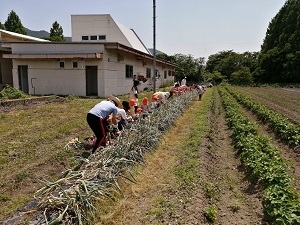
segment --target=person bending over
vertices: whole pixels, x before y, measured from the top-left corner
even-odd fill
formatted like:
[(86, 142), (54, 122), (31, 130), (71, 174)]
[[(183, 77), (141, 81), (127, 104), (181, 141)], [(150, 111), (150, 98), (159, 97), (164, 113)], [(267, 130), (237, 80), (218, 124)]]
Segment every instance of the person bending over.
[(104, 100), (97, 104), (87, 113), (87, 117), (86, 119), (88, 124), (94, 133), (96, 137), (96, 140), (93, 146), (92, 153), (93, 153), (101, 146), (106, 146), (107, 128), (106, 128), (108, 124), (107, 120), (111, 114), (111, 121), (113, 125), (117, 126), (117, 123), (116, 116), (118, 112), (117, 103), (113, 100)]

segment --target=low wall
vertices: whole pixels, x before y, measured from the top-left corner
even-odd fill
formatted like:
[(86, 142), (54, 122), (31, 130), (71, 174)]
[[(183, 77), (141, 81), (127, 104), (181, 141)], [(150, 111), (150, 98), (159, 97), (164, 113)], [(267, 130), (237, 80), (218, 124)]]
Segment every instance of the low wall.
[(25, 105), (34, 103), (38, 102), (49, 101), (53, 100), (57, 97), (55, 96), (43, 96), (39, 97), (35, 97), (20, 99), (4, 100), (0, 100), (0, 106), (4, 107), (8, 107), (20, 105)]

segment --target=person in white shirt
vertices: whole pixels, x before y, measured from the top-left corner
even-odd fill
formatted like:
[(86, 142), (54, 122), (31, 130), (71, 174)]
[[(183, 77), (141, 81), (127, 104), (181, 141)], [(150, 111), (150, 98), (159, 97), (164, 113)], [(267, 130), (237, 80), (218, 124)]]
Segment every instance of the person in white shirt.
[(93, 153), (101, 146), (106, 146), (107, 128), (108, 123), (107, 121), (111, 114), (111, 121), (113, 125), (117, 126), (117, 122), (116, 117), (118, 110), (117, 104), (115, 101), (111, 100), (104, 100), (94, 106), (87, 114), (87, 118), (86, 119), (88, 124), (94, 133), (96, 137), (96, 140), (93, 146), (92, 153)]
[(186, 77), (184, 77), (181, 82), (181, 86), (187, 85), (186, 84)]

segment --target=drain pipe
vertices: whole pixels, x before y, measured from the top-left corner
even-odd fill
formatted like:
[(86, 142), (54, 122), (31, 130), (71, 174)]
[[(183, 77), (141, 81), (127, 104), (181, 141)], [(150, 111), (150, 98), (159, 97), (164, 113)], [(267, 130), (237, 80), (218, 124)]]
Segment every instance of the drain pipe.
[(35, 78), (31, 78), (31, 86), (33, 89), (33, 93), (35, 96), (35, 87), (33, 85), (33, 80), (37, 79)]

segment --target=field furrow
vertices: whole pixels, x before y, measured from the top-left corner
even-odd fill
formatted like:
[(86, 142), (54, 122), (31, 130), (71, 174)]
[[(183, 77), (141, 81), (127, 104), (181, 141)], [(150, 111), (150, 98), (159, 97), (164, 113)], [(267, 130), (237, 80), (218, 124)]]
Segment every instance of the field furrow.
[(292, 91), (288, 89), (265, 87), (267, 88), (259, 87), (261, 88), (249, 87), (234, 87), (238, 90), (248, 95), (255, 100), (265, 105), (271, 109), (276, 111), (289, 118), (292, 122), (300, 124), (300, 91)]

